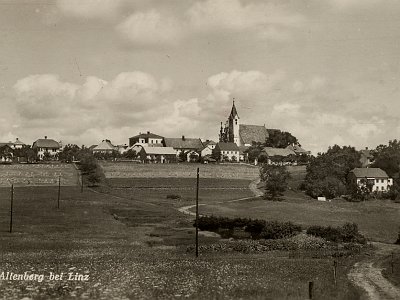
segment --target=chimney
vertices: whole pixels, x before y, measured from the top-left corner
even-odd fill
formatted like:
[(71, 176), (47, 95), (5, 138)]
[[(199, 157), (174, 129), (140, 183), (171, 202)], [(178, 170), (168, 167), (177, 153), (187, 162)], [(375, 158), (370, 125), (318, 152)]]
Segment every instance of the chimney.
[(185, 141), (185, 137), (186, 136), (182, 135), (182, 141)]
[(46, 139), (47, 139), (47, 136), (43, 137)]
[(16, 141), (19, 141), (19, 138), (16, 138)]
[(147, 131), (147, 134), (150, 134), (150, 131)]
[(368, 150), (368, 147), (365, 147), (365, 150)]

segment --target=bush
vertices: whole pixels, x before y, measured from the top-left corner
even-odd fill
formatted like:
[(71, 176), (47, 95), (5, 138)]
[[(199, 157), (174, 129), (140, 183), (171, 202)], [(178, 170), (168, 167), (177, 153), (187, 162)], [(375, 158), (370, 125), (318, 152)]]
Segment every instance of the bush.
[(168, 199), (173, 199), (174, 200), (181, 199), (181, 196), (176, 194), (169, 194), (165, 197)]
[(301, 232), (302, 229), (300, 225), (296, 225), (290, 222), (286, 222), (270, 221), (271, 222), (266, 222), (266, 226), (263, 229), (260, 235), (260, 238), (267, 239), (280, 239), (284, 238), (291, 237), (300, 232)]
[(359, 233), (357, 224), (353, 223), (345, 223), (342, 227), (320, 226), (312, 226), (307, 229), (307, 234), (313, 235), (319, 237), (321, 237), (329, 241), (338, 243), (342, 242), (347, 243), (356, 243), (365, 244), (366, 240), (364, 236)]
[(399, 230), (397, 241), (394, 243), (400, 245), (400, 227)]

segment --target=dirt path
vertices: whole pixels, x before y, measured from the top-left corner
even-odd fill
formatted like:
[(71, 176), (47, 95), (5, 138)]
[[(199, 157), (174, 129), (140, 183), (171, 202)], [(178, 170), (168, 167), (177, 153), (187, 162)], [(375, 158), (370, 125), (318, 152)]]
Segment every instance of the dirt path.
[[(254, 199), (254, 197), (261, 197), (264, 193), (258, 189), (257, 186), (260, 181), (260, 178), (258, 178), (254, 180), (249, 184), (249, 188), (254, 195), (255, 196), (231, 200), (214, 202), (213, 204), (219, 204), (226, 203), (243, 201), (251, 199)], [(190, 211), (196, 206), (194, 205), (191, 205), (187, 206), (181, 207), (177, 210), (183, 213), (192, 216), (196, 216), (195, 212)], [(199, 204), (199, 206), (203, 206), (208, 204)]]
[(376, 242), (372, 244), (377, 248), (373, 255), (367, 259), (356, 263), (349, 273), (348, 278), (357, 286), (364, 290), (368, 299), (400, 299), (400, 289), (387, 280), (382, 274), (382, 261), (393, 252), (397, 252), (400, 251), (400, 247), (396, 245), (380, 243)]

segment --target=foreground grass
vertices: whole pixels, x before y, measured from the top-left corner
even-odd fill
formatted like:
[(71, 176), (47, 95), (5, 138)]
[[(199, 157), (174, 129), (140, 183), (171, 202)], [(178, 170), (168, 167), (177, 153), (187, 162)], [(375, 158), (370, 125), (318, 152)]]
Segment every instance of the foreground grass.
[[(193, 220), (180, 214), (172, 207), (160, 201), (160, 205), (143, 199), (121, 197), (117, 194), (94, 193), (86, 189), (82, 195), (78, 188), (62, 188), (61, 209), (56, 209), (57, 189), (52, 187), (16, 188), (14, 207), (14, 233), (8, 233), (9, 189), (0, 189), (0, 270), (17, 273), (27, 271), (40, 274), (77, 272), (90, 275), (89, 281), (46, 281), (41, 282), (3, 281), (0, 287), (0, 295), (5, 299), (19, 299), (26, 297), (36, 299), (80, 297), (94, 299), (126, 298), (131, 299), (169, 299), (185, 297), (197, 299), (303, 299), (307, 297), (309, 280), (315, 283), (315, 299), (357, 299), (357, 293), (347, 281), (346, 274), (355, 258), (343, 259), (340, 264), (338, 287), (333, 283), (331, 258), (315, 259), (289, 259), (286, 252), (255, 254), (240, 254), (202, 253), (198, 259), (186, 251), (186, 246), (194, 243)], [(201, 237), (200, 243), (212, 242), (213, 238)]]

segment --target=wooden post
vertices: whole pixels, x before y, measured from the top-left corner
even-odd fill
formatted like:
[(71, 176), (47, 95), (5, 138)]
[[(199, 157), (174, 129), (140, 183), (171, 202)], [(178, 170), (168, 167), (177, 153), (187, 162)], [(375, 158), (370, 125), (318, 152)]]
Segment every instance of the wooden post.
[(13, 219), (13, 205), (14, 191), (14, 187), (12, 183), (11, 187), (10, 204), (10, 223), (9, 232), (12, 233)]
[(198, 224), (199, 214), (198, 209), (198, 205), (199, 187), (199, 168), (197, 168), (197, 177), (196, 194), (196, 257), (198, 257)]
[(60, 200), (61, 184), (61, 176), (59, 176), (58, 187), (58, 192), (57, 205), (58, 210), (60, 207)]
[(394, 254), (392, 251), (391, 256), (391, 272), (394, 273)]
[(334, 271), (333, 269), (334, 273), (334, 282), (336, 286), (337, 284), (337, 262), (335, 258), (334, 263)]
[(309, 283), (309, 299), (312, 299), (313, 297), (313, 284), (314, 284), (311, 280)]
[(81, 171), (81, 193), (83, 193), (83, 174)]

